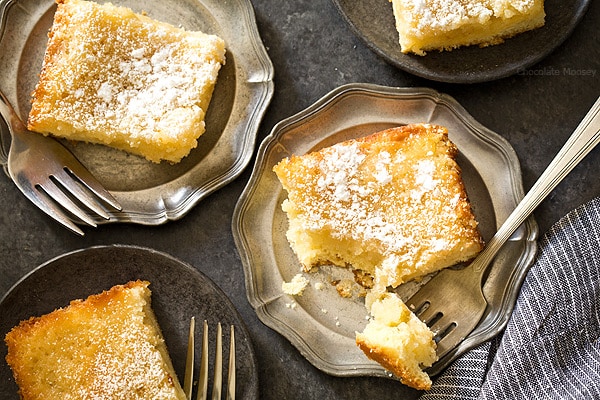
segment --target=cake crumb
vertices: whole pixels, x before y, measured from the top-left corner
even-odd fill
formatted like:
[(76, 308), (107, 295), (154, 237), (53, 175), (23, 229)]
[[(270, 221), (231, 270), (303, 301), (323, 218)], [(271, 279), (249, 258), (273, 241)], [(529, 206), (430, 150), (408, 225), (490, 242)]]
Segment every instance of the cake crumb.
[(358, 284), (364, 288), (369, 289), (373, 287), (374, 279), (373, 280), (373, 275), (365, 271), (358, 269), (353, 269), (354, 279)]
[(344, 298), (348, 298), (352, 297), (353, 291), (353, 281), (346, 279), (339, 281), (336, 285), (336, 289), (339, 295)]
[(297, 303), (293, 301), (285, 304), (286, 308), (293, 309), (295, 309), (297, 307)]
[(296, 274), (290, 282), (282, 282), (282, 288), (283, 292), (289, 295), (297, 295), (301, 296), (303, 293), (309, 282), (302, 274)]

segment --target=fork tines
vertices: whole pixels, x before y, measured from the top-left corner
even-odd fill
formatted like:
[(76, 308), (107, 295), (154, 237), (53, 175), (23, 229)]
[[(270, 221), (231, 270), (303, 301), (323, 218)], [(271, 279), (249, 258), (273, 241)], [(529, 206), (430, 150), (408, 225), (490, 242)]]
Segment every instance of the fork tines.
[[(208, 390), (208, 324), (205, 319), (203, 325), (202, 348), (197, 393), (197, 400), (203, 400), (207, 398)], [(194, 368), (194, 356), (195, 318), (191, 317), (188, 339), (188, 344), (184, 382), (184, 391), (188, 400), (192, 399)], [(213, 400), (221, 399), (222, 385), (222, 330), (221, 323), (218, 323), (217, 328), (215, 356), (212, 396)], [(235, 348), (234, 325), (230, 326), (230, 340), (227, 389), (226, 394), (226, 399), (235, 399)]]

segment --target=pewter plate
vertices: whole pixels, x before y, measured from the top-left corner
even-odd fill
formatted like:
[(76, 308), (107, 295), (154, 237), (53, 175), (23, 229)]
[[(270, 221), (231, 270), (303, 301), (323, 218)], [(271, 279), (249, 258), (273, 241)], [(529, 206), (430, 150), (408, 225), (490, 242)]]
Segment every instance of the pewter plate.
[[(142, 247), (134, 246), (113, 245), (92, 247), (67, 253), (46, 262), (35, 269), (18, 281), (0, 301), (0, 334), (2, 338), (21, 321), (33, 316), (41, 316), (57, 308), (67, 306), (71, 300), (80, 299), (107, 290), (116, 285), (139, 279), (149, 281), (152, 294), (152, 306), (162, 331), (176, 372), (183, 384), (187, 344), (187, 334), (191, 316), (195, 316), (197, 321), (208, 320), (210, 343), (215, 344), (217, 322), (223, 323), (223, 356), (227, 361), (229, 352), (229, 325), (235, 325), (236, 351), (236, 390), (237, 398), (249, 400), (258, 398), (258, 382), (257, 363), (249, 334), (243, 320), (223, 291), (206, 276), (191, 266), (165, 253)], [(0, 349), (0, 399), (18, 399), (17, 387), (10, 369), (4, 359), (8, 350), (3, 340)], [(201, 353), (201, 332), (197, 332), (196, 355)], [(214, 345), (209, 349), (210, 371), (213, 371)], [(195, 371), (199, 371), (200, 357), (197, 358)]]
[[(361, 375), (390, 377), (382, 367), (368, 359), (355, 344), (355, 332), (364, 329), (367, 315), (363, 298), (357, 295), (347, 298), (340, 297), (331, 282), (353, 278), (349, 270), (330, 266), (323, 266), (316, 272), (303, 274), (311, 282), (302, 295), (292, 297), (282, 292), (282, 282), (288, 282), (302, 270), (286, 239), (287, 219), (280, 206), (286, 195), (271, 168), (284, 157), (303, 154), (348, 139), (359, 137), (384, 129), (409, 123), (426, 122), (448, 126), (450, 138), (459, 148), (458, 163), (462, 169), (464, 182), (484, 239), (489, 239), (523, 196), (520, 167), (514, 150), (502, 137), (479, 124), (451, 97), (429, 89), (384, 87), (370, 84), (351, 84), (337, 88), (303, 111), (277, 124), (261, 144), (251, 177), (234, 210), (232, 229), (245, 272), (247, 296), (261, 321), (284, 336), (316, 367), (330, 374), (340, 376), (356, 376)], [(519, 289), (536, 251), (537, 225), (530, 218), (508, 242), (492, 265), (484, 287), (489, 306), (480, 324), (455, 351), (437, 362), (429, 371), (433, 376), (467, 350), (497, 334), (505, 325), (512, 311)], [(397, 288), (401, 297), (407, 300), (421, 285), (408, 283)]]
[(585, 13), (591, 0), (545, 0), (546, 22), (543, 27), (516, 36), (499, 45), (482, 48), (475, 46), (466, 47), (444, 52), (431, 51), (425, 56), (409, 55), (401, 52), (391, 3), (387, 0), (333, 0), (341, 14), (352, 29), (372, 50), (391, 64), (415, 75), (437, 81), (455, 83), (472, 83), (489, 81), (520, 73), (526, 74), (528, 68), (540, 61), (563, 43), (577, 25)]
[[(99, 145), (63, 142), (123, 205), (123, 212), (112, 213), (109, 222), (99, 218), (97, 223), (114, 222), (126, 222), (154, 225), (181, 218), (203, 198), (236, 178), (248, 164), (254, 150), (258, 126), (273, 95), (273, 67), (259, 36), (252, 6), (249, 0), (233, 0), (225, 2), (218, 0), (117, 0), (112, 3), (129, 7), (138, 12), (146, 12), (150, 17), (190, 30), (197, 30), (219, 35), (227, 44), (226, 64), (221, 70), (206, 118), (207, 131), (199, 138), (198, 147), (187, 157), (176, 165), (151, 163), (140, 157)], [(0, 87), (24, 121), (30, 110), (30, 95), (37, 81), (56, 5), (53, 0), (9, 0), (0, 2), (2, 35), (0, 39)], [(4, 158), (11, 138), (2, 137)]]

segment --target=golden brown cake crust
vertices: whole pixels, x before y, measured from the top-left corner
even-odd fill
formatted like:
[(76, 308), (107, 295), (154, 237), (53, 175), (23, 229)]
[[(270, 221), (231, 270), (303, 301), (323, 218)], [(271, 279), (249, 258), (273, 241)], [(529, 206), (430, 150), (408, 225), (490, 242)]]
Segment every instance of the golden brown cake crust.
[(288, 217), (289, 225), (287, 237), (305, 270), (326, 263), (342, 266), (351, 265), (372, 275), (384, 286), (397, 286), (404, 282), (472, 258), (481, 250), (483, 243), (462, 181), (460, 168), (454, 159), (459, 151), (449, 139), (447, 129), (441, 126), (428, 124), (412, 124), (378, 132), (362, 138), (347, 141), (307, 154), (284, 159), (273, 168), (288, 195), (282, 206)]
[(429, 390), (431, 387), (431, 380), (422, 378), (422, 377), (413, 374), (412, 371), (397, 360), (387, 356), (384, 350), (373, 346), (357, 337), (356, 343), (361, 350), (371, 359), (379, 364), (399, 378), (402, 383), (418, 390)]
[(187, 31), (134, 12), (129, 8), (80, 0), (57, 0), (58, 7), (55, 13), (39, 81), (32, 95), (32, 105), (28, 121), (29, 130), (68, 139), (102, 144), (142, 156), (153, 162), (167, 161), (177, 163), (197, 146), (197, 138), (205, 132), (205, 117), (221, 65), (225, 63), (225, 43), (221, 38), (196, 31)]
[(83, 300), (72, 300), (68, 306), (39, 317), (33, 317), (23, 321), (6, 335), (5, 339), (8, 349), (6, 360), (13, 372), (22, 400), (58, 398), (63, 400), (95, 398), (144, 399), (150, 398), (180, 400), (185, 398), (174, 371), (158, 326), (150, 306), (149, 282), (139, 280), (117, 286)]
[(451, 50), (461, 46), (478, 45), (482, 47), (501, 43), (506, 39), (526, 31), (541, 27), (545, 23), (544, 0), (423, 0), (419, 1), (407, 0), (390, 0), (393, 4), (393, 9), (402, 52), (424, 55), (431, 50)]

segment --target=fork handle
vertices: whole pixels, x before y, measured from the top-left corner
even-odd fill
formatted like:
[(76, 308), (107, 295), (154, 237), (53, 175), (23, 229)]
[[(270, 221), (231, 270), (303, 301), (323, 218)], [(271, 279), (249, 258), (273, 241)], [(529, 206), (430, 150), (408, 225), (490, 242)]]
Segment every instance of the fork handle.
[(504, 244), (518, 228), (533, 212), (537, 207), (563, 179), (600, 141), (600, 97), (599, 97), (559, 152), (533, 186), (505, 221), (480, 254), (472, 263), (472, 268), (476, 271), (480, 271), (490, 264), (492, 260)]
[[(20, 118), (2, 91), (0, 91), (0, 116), (3, 118), (10, 136), (24, 132), (27, 130), (25, 125)], [(10, 147), (10, 143), (6, 143), (8, 140), (4, 131), (2, 131), (0, 141), (0, 157), (3, 164), (8, 162), (8, 151)], [(9, 145), (6, 148), (5, 145)]]

